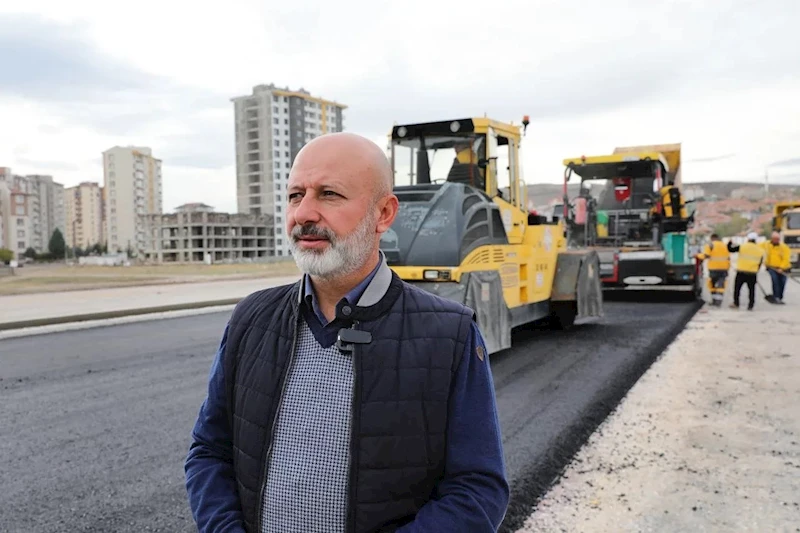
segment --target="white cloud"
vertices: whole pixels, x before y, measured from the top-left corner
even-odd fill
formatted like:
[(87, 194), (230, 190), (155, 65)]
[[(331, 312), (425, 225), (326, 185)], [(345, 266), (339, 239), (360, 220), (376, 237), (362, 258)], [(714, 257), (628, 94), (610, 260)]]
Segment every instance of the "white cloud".
[[(189, 201), (203, 201), (223, 210), (235, 210), (232, 97), (249, 92), (254, 84), (274, 82), (347, 103), (346, 127), (383, 145), (393, 122), (427, 121), (488, 114), (500, 120), (519, 121), (524, 113), (532, 116), (525, 143), (525, 175), (528, 183), (560, 181), (562, 158), (608, 152), (620, 145), (683, 142), (685, 181), (762, 178), (768, 164), (800, 156), (800, 42), (796, 29), (800, 20), (800, 8), (794, 0), (707, 2), (610, 0), (600, 3), (517, 0), (494, 3), (489, 11), (483, 2), (391, 2), (376, 9), (374, 2), (351, 0), (334, 4), (310, 1), (277, 4), (258, 0), (235, 0), (205, 5), (186, 0), (139, 0), (132, 9), (90, 0), (32, 0), (0, 6), (0, 29), (5, 16), (25, 14), (14, 48), (18, 61), (0, 58), (0, 110), (6, 127), (0, 132), (0, 163), (19, 172), (48, 172), (68, 186), (87, 179), (101, 181), (100, 152), (116, 144), (147, 145), (164, 161), (165, 208)], [(800, 171), (784, 167), (769, 170), (771, 177)], [(727, 154), (735, 156), (708, 162), (692, 161)]]

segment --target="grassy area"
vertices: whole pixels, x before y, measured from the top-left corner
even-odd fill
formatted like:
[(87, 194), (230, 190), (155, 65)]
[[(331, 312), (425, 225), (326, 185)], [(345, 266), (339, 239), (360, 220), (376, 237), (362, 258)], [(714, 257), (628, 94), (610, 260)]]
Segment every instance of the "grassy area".
[(290, 260), (286, 262), (264, 264), (166, 265), (114, 267), (87, 265), (30, 265), (17, 269), (14, 276), (0, 277), (0, 295), (25, 294), (31, 293), (118, 287), (178, 282), (193, 282), (297, 275), (299, 272), (294, 262)]

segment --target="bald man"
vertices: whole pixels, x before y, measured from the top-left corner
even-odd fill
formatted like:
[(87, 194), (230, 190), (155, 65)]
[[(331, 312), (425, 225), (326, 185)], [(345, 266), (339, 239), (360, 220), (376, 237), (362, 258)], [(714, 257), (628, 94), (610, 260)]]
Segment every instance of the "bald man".
[(769, 300), (771, 303), (782, 305), (786, 303), (783, 300), (787, 277), (788, 274), (791, 270), (791, 250), (785, 243), (781, 242), (781, 237), (779, 232), (773, 231), (769, 241), (765, 241), (762, 245), (765, 251), (765, 267), (771, 278), (772, 284), (772, 294)]
[(231, 316), (211, 368), (207, 394), (194, 427), (185, 469), (190, 508), (200, 532), (496, 532), (505, 514), (509, 496), (491, 373), (484, 342), (469, 308), (405, 284), (387, 265), (379, 247), (380, 237), (393, 223), (398, 210), (389, 163), (377, 144), (351, 133), (320, 136), (306, 145), (296, 157), (289, 177), (286, 231), (291, 237), (292, 254), (304, 277), (297, 283), (255, 292), (240, 302)]

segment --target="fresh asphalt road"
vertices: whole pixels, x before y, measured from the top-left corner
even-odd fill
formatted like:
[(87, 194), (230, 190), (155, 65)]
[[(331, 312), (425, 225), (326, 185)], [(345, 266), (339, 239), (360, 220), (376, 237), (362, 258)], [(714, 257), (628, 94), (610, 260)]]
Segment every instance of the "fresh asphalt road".
[[(194, 531), (183, 486), (183, 463), (194, 418), (204, 396), (208, 369), (229, 313), (220, 313), (12, 339), (0, 341), (0, 532), (153, 531)], [(579, 325), (569, 332), (528, 331), (515, 334), (514, 348), (491, 357), (513, 498), (503, 529), (520, 526), (532, 504), (584, 440), (695, 311), (694, 305), (673, 303), (605, 303), (606, 317), (596, 323)]]

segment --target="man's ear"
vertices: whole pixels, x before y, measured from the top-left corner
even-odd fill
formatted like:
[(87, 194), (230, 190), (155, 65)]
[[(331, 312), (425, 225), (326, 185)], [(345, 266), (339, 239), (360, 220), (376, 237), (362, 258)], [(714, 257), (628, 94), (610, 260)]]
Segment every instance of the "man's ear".
[(376, 228), (376, 233), (382, 233), (388, 230), (393, 223), (397, 215), (399, 204), (397, 197), (393, 194), (390, 194), (381, 199), (378, 204), (379, 210), (380, 210)]

